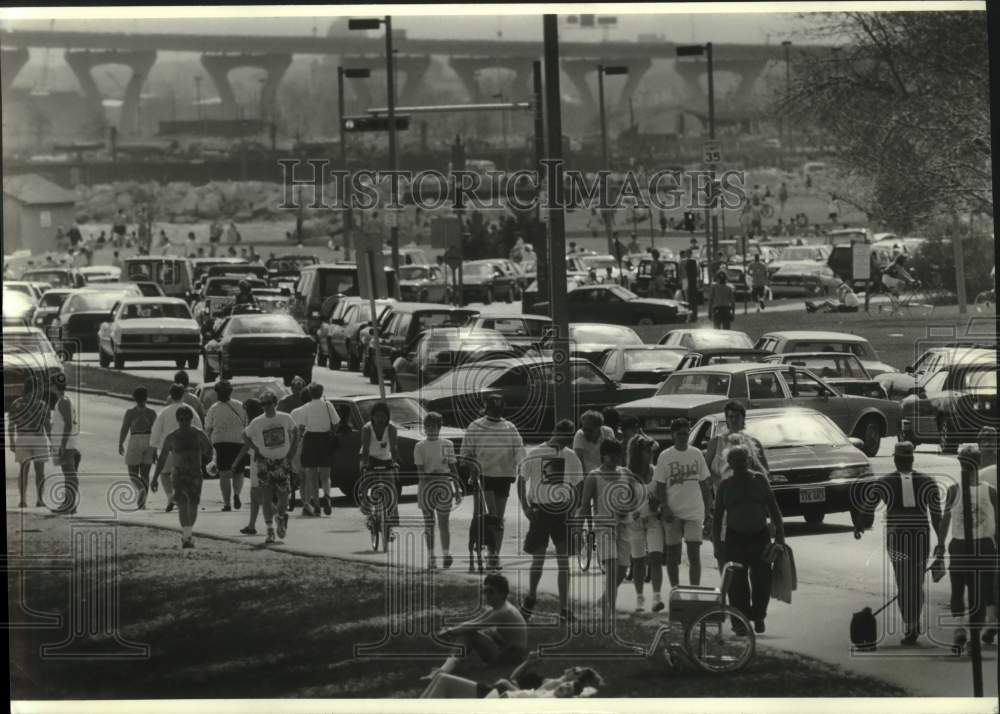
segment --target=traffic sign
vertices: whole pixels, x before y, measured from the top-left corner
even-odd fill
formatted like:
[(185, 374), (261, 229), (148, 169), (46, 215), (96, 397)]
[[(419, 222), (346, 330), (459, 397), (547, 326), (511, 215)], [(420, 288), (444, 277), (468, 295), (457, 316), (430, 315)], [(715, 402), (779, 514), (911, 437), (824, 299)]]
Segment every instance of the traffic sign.
[(722, 163), (722, 159), (721, 142), (716, 140), (703, 141), (703, 163), (708, 164), (717, 164)]
[[(390, 124), (387, 116), (362, 115), (356, 116), (343, 117), (343, 128), (345, 132), (375, 132), (388, 131)], [(404, 131), (409, 128), (410, 120), (410, 115), (406, 114), (397, 114), (394, 116), (395, 122), (395, 127), (397, 131)]]
[(453, 270), (457, 270), (462, 261), (458, 251), (455, 247), (449, 247), (445, 252), (443, 256), (446, 264)]
[(870, 268), (871, 252), (871, 247), (868, 243), (855, 242), (851, 244), (852, 252), (852, 278), (857, 281), (868, 280), (871, 278)]

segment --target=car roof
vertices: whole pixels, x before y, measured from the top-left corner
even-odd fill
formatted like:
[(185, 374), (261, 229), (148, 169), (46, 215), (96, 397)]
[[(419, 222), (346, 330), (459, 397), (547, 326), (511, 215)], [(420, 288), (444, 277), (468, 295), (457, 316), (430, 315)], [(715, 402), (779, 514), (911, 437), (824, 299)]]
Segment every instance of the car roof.
[(129, 304), (162, 304), (166, 303), (173, 304), (182, 304), (187, 305), (186, 301), (180, 298), (162, 296), (138, 297), (139, 296), (126, 298), (123, 302)]
[[(806, 407), (783, 407), (779, 408), (770, 408), (746, 409), (746, 416), (747, 420), (757, 417), (761, 417), (807, 415), (811, 416), (813, 415), (826, 416), (817, 410)], [(703, 418), (712, 421), (722, 421), (726, 418), (724, 412), (719, 412), (707, 415)]]
[(867, 338), (849, 333), (816, 331), (775, 331), (763, 334), (760, 338), (780, 338), (791, 341), (800, 340), (816, 340), (839, 341), (868, 342)]
[(32, 335), (45, 336), (45, 334), (41, 329), (31, 326), (13, 325), (11, 326), (4, 326), (3, 331), (4, 336)]
[(550, 322), (552, 321), (550, 317), (544, 315), (528, 314), (512, 314), (495, 310), (486, 309), (479, 312), (476, 319), (522, 319), (527, 321)]
[(650, 351), (654, 350), (659, 351), (667, 351), (688, 353), (689, 349), (681, 347), (646, 343), (648, 344), (637, 345), (633, 344), (629, 345), (619, 345), (614, 348), (624, 351)]
[(774, 358), (774, 361), (793, 358), (812, 357), (845, 357), (859, 359), (853, 353), (816, 351), (814, 352), (796, 352), (782, 353), (778, 355), (770, 355), (770, 353), (764, 353)]
[(678, 372), (678, 374), (719, 373), (740, 373), (752, 370), (769, 368), (771, 365), (764, 363), (752, 363), (741, 362), (737, 363), (729, 363), (695, 367)]
[(459, 308), (454, 306), (440, 303), (402, 302), (396, 302), (391, 304), (393, 311), (406, 312), (429, 311), (456, 311), (477, 312), (474, 308), (464, 307)]
[[(684, 348), (688, 353), (706, 356), (725, 355), (749, 355), (770, 356), (772, 353), (751, 348), (720, 347), (718, 348), (694, 349)], [(803, 353), (789, 353), (792, 354), (805, 354)], [(833, 353), (838, 355), (844, 353)]]

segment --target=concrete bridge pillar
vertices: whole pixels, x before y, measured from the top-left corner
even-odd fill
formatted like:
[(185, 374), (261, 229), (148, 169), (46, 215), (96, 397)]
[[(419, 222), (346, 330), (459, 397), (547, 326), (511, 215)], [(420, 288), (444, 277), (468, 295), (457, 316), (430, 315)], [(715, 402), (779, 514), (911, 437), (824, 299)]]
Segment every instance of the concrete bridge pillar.
[[(716, 109), (717, 113), (724, 108), (728, 115), (745, 113), (748, 119), (754, 112), (753, 102), (757, 83), (769, 64), (767, 58), (742, 60), (714, 60), (714, 68), (716, 75)], [(683, 102), (684, 107), (700, 117), (707, 115), (707, 104), (706, 63), (702, 57), (691, 60), (676, 61), (674, 65), (675, 70), (683, 82), (685, 98)], [(724, 94), (719, 91), (719, 72), (735, 74), (739, 79), (734, 89)]]
[(155, 50), (129, 51), (79, 51), (67, 50), (64, 54), (64, 58), (76, 77), (84, 94), (87, 110), (88, 120), (97, 134), (102, 135), (106, 120), (102, 95), (92, 75), (93, 67), (113, 64), (128, 66), (133, 72), (126, 87), (122, 102), (119, 130), (123, 135), (136, 134), (139, 101), (142, 88), (156, 59)]
[(582, 104), (582, 111), (587, 121), (599, 115), (598, 100), (588, 81), (588, 75), (596, 72), (598, 61), (591, 59), (582, 59), (578, 60), (564, 60), (562, 64), (563, 70), (569, 78)]
[(29, 59), (29, 51), (25, 48), (18, 48), (16, 49), (4, 49), (0, 50), (0, 91), (7, 93), (12, 86), (17, 75)]
[(428, 54), (424, 56), (396, 56), (396, 71), (405, 73), (405, 78), (398, 92), (398, 104), (405, 106), (412, 106), (421, 104), (420, 97), (420, 90), (423, 85), (425, 76), (431, 64), (431, 58)]
[[(651, 59), (647, 58), (641, 58), (624, 61), (619, 63), (628, 67), (629, 72), (626, 76), (626, 80), (615, 105), (620, 112), (628, 109), (629, 100), (650, 68), (652, 63)], [(611, 66), (611, 61), (606, 65)], [(606, 83), (605, 87), (607, 91), (607, 84)]]
[(283, 53), (251, 54), (206, 54), (202, 55), (201, 62), (216, 88), (222, 103), (223, 116), (228, 119), (237, 119), (239, 114), (238, 104), (228, 77), (233, 68), (250, 67), (264, 70), (266, 74), (260, 93), (259, 117), (264, 121), (277, 121), (276, 97), (279, 85), (292, 60), (292, 54)]
[(478, 73), (492, 64), (491, 60), (474, 57), (454, 57), (449, 58), (449, 63), (458, 76), (469, 97), (469, 102), (478, 103), (483, 101), (479, 82)]

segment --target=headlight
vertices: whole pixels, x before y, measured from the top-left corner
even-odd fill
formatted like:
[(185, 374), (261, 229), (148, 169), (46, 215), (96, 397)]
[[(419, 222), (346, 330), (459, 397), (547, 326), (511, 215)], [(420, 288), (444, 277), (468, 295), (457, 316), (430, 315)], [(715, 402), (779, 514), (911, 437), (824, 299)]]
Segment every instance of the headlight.
[(310, 318), (318, 318), (320, 317), (320, 313), (318, 310), (314, 310), (309, 313)]
[(770, 481), (773, 483), (788, 483), (788, 477), (783, 474), (776, 474), (772, 473), (770, 476)]
[(36, 316), (35, 319), (35, 324), (40, 326), (44, 324), (44, 317), (42, 316)]
[(854, 479), (872, 475), (871, 466), (863, 465), (854, 466), (844, 467), (833, 469), (830, 473), (830, 480), (849, 479)]

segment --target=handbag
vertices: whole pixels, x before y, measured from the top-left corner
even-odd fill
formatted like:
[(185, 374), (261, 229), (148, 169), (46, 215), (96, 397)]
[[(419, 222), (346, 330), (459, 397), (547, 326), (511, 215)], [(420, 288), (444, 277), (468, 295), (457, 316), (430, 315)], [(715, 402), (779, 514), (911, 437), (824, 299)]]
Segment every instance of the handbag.
[(330, 451), (336, 450), (339, 446), (339, 437), (336, 430), (336, 427), (330, 414), (329, 410), (333, 408), (329, 402), (326, 402), (330, 424), (328, 440), (328, 447)]

